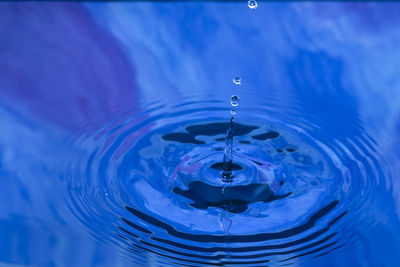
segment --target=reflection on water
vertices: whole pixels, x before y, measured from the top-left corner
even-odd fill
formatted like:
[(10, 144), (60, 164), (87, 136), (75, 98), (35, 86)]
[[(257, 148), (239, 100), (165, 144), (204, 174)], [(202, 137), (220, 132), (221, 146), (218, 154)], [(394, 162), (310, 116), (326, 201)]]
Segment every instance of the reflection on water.
[[(246, 3), (208, 2), (201, 3), (0, 3), (0, 120), (0, 264), (20, 266), (393, 266), (397, 266), (400, 254), (399, 221), (399, 122), (398, 57), (400, 5), (396, 3), (259, 3), (256, 10), (251, 10)], [(240, 110), (236, 111), (232, 145), (232, 179), (228, 184), (222, 180), (224, 150), (230, 115), (227, 100), (234, 94), (240, 95)], [(240, 77), (240, 87), (232, 83), (232, 77)]]

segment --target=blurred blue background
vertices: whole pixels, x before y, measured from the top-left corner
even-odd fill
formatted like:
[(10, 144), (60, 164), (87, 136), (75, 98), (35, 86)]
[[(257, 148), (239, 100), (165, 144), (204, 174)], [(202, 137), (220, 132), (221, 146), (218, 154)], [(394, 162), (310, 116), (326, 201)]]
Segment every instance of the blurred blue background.
[(228, 102), (232, 92), (232, 78), (238, 76), (243, 80), (242, 87), (234, 89), (241, 99), (241, 106), (250, 106), (271, 98), (283, 109), (295, 109), (314, 118), (331, 136), (347, 138), (366, 131), (379, 145), (379, 153), (390, 157), (390, 163), (382, 167), (392, 174), (387, 176), (385, 200), (371, 207), (371, 213), (379, 219), (358, 242), (339, 253), (326, 258), (324, 264), (347, 266), (396, 266), (400, 256), (399, 222), (400, 210), (399, 170), (400, 130), (400, 3), (294, 2), (259, 2), (257, 10), (249, 10), (246, 1), (230, 2), (177, 2), (100, 2), (94, 3), (0, 2), (0, 266), (129, 266), (129, 262), (117, 256), (118, 252), (105, 243), (95, 242), (77, 217), (70, 214), (62, 197), (57, 193), (66, 190), (56, 171), (62, 162), (61, 154), (75, 153), (65, 140), (84, 131), (88, 124), (103, 125), (113, 119), (116, 113), (132, 109), (139, 113), (155, 102), (170, 106), (182, 103), (187, 96), (200, 100), (214, 99)]

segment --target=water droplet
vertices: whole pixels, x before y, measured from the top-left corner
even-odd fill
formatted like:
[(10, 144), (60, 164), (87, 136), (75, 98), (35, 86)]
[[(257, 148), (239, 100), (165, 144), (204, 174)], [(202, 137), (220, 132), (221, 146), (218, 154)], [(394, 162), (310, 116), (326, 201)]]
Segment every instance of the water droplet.
[(231, 115), (234, 116), (236, 114), (236, 110), (232, 109), (231, 111)]
[(233, 80), (233, 81), (236, 85), (240, 85), (241, 83), (242, 82), (240, 77), (235, 77)]
[(256, 0), (249, 0), (248, 3), (249, 8), (253, 10), (254, 10), (256, 9), (258, 5)]
[(239, 102), (239, 96), (235, 95), (232, 95), (231, 98), (231, 105), (235, 107), (238, 106)]

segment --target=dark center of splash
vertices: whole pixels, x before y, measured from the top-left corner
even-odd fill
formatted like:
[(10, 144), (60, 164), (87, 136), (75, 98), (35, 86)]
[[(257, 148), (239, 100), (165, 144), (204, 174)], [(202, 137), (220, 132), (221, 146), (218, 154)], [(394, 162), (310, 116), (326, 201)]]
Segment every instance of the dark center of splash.
[[(231, 123), (227, 122), (228, 123), (220, 123), (198, 124), (189, 126), (185, 128), (186, 132), (176, 132), (164, 134), (162, 137), (165, 141), (173, 141), (181, 143), (204, 144), (206, 142), (199, 140), (195, 138), (202, 135), (205, 136), (213, 136), (223, 134), (225, 134)], [(235, 126), (233, 130), (233, 136), (243, 136), (249, 134), (253, 131), (259, 128), (258, 126), (244, 125), (245, 124), (235, 123)], [(261, 134), (251, 136), (252, 139), (256, 140), (265, 141), (269, 139), (274, 139), (279, 137), (281, 135), (275, 131), (268, 131)], [(217, 138), (216, 141), (225, 141), (225, 137)], [(241, 140), (240, 143), (244, 143), (248, 144), (251, 142), (246, 140)]]
[(173, 188), (173, 192), (187, 198), (195, 202), (189, 205), (199, 209), (206, 209), (209, 207), (218, 207), (233, 213), (240, 213), (246, 211), (248, 207), (248, 204), (262, 201), (263, 202), (269, 202), (287, 197), (292, 194), (290, 192), (284, 195), (275, 195), (273, 191), (270, 188), (268, 184), (253, 184), (236, 186), (226, 187), (223, 192), (222, 187), (210, 185), (201, 181), (194, 181), (189, 184), (189, 190), (183, 190), (177, 187)]
[[(219, 163), (215, 163), (210, 166), (212, 169), (219, 170), (224, 170), (224, 163), (222, 162), (217, 162)], [(231, 166), (232, 170), (241, 170), (244, 168), (241, 165), (234, 163), (233, 162)]]
[[(195, 138), (200, 135), (209, 136), (213, 136), (221, 134), (225, 134), (227, 130), (231, 123), (210, 123), (208, 124), (201, 124), (189, 126), (184, 129), (188, 132), (181, 132), (169, 133), (162, 136), (163, 139), (167, 141), (174, 141), (182, 143), (203, 144), (206, 143)], [(252, 126), (244, 125), (236, 122), (235, 127), (233, 134), (236, 136), (242, 136), (248, 134), (254, 130), (258, 128), (258, 126)]]

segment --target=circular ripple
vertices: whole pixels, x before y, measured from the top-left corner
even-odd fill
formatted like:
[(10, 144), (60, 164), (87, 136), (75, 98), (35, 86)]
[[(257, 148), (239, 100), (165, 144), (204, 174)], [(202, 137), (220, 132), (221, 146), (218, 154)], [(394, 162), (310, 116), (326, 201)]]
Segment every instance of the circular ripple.
[(79, 161), (70, 163), (64, 176), (70, 190), (66, 198), (74, 215), (89, 228), (94, 238), (100, 242), (109, 242), (119, 248), (122, 257), (127, 257), (138, 265), (147, 264), (150, 256), (154, 261), (171, 266), (234, 265), (250, 266), (259, 264), (280, 265), (295, 263), (298, 257), (307, 257), (316, 261), (346, 245), (339, 238), (358, 223), (368, 224), (371, 220), (366, 212), (372, 191), (382, 190), (385, 178), (379, 163), (382, 158), (376, 154), (376, 146), (370, 137), (363, 134), (351, 137), (328, 136), (325, 128), (312, 122), (312, 115), (307, 120), (299, 114), (278, 114), (273, 110), (255, 106), (250, 109), (243, 108), (236, 114), (237, 122), (234, 129), (233, 170), (234, 177), (231, 183), (224, 183), (221, 178), (225, 134), (228, 126), (229, 112), (220, 102), (193, 102), (169, 108), (156, 107), (140, 114), (127, 113), (99, 129), (85, 129), (86, 133), (76, 140), (75, 145), (80, 152)]

